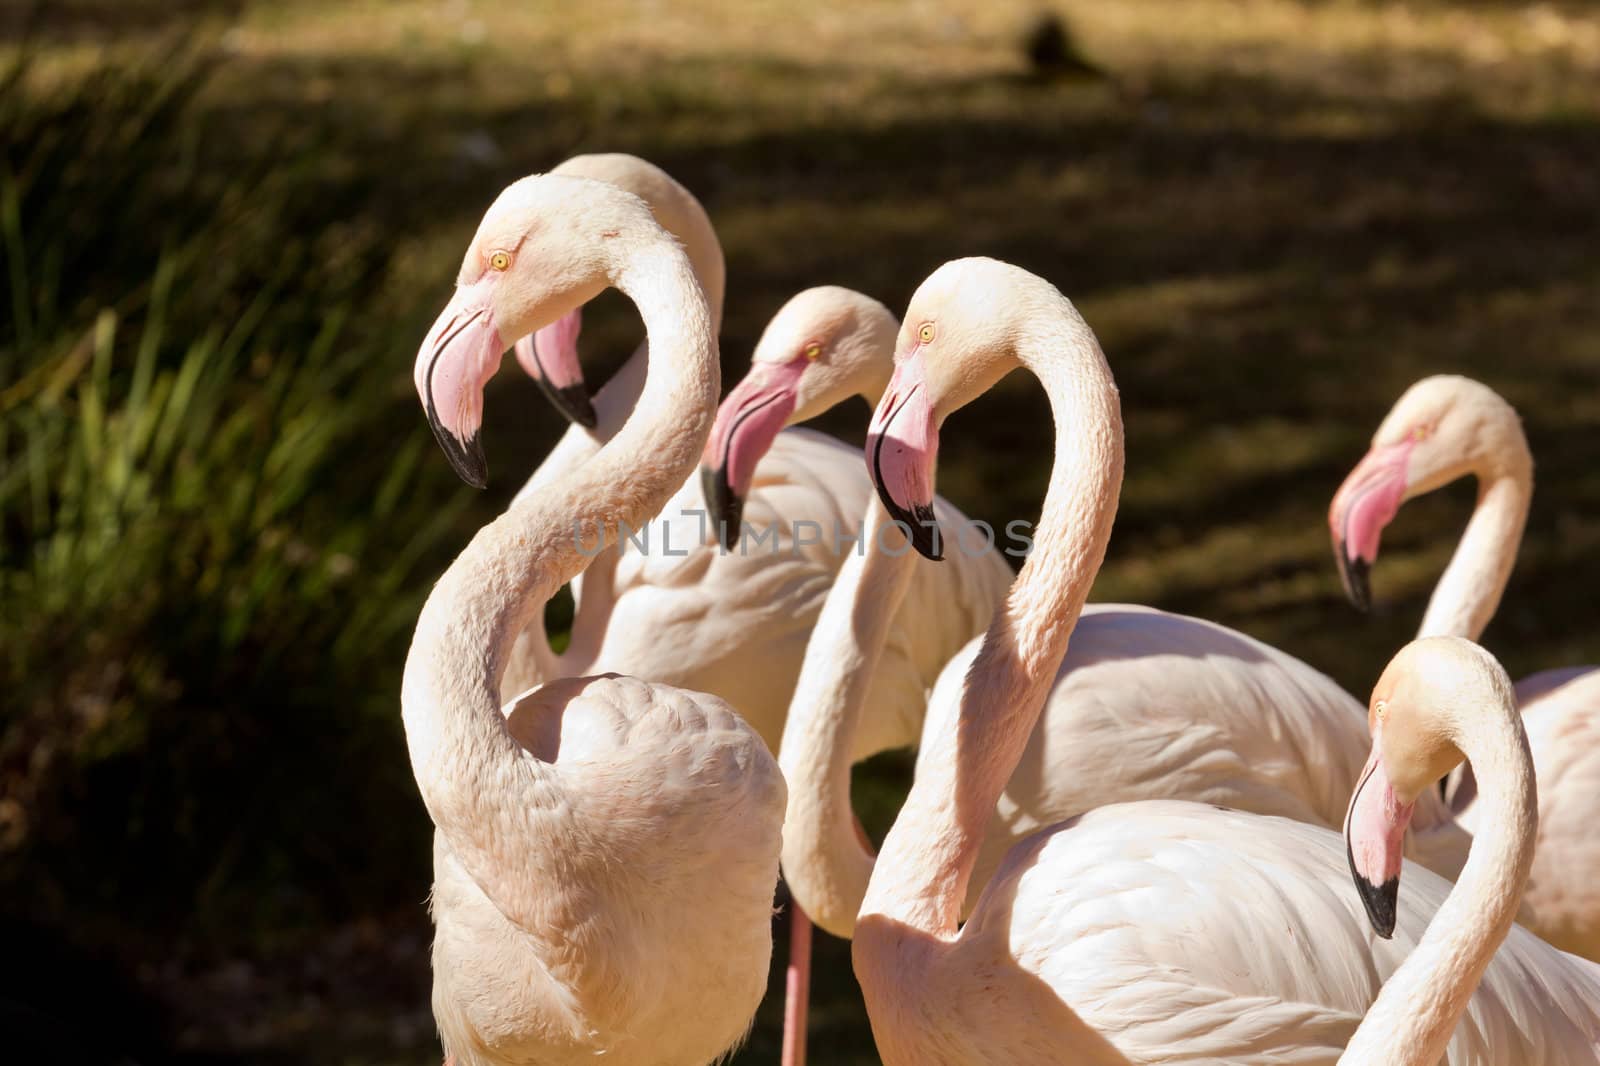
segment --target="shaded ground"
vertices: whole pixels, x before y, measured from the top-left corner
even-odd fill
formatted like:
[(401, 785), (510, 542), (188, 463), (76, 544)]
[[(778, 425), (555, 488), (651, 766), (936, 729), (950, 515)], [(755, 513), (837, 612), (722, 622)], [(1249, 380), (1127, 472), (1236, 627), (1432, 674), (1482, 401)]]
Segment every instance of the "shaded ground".
[[(200, 103), (212, 122), (199, 156), (220, 174), (290, 145), (337, 214), (323, 220), (386, 249), (381, 284), (358, 314), (374, 351), (369, 387), (386, 401), (369, 428), (378, 450), (427, 434), (408, 397), (410, 361), (483, 205), (508, 181), (583, 150), (630, 150), (660, 163), (703, 198), (724, 241), (730, 270), (723, 361), (736, 375), (768, 315), (796, 288), (824, 282), (854, 285), (897, 307), (939, 261), (973, 253), (1011, 259), (1057, 282), (1097, 330), (1122, 389), (1130, 454), (1119, 524), (1096, 595), (1207, 615), (1301, 655), (1359, 693), (1413, 628), (1473, 499), (1466, 485), (1408, 505), (1385, 538), (1374, 618), (1362, 620), (1341, 601), (1322, 519), (1330, 495), (1399, 391), (1427, 372), (1469, 373), (1499, 388), (1524, 414), (1540, 481), (1521, 562), (1487, 642), (1516, 674), (1600, 657), (1593, 627), (1600, 541), (1600, 257), (1600, 20), (1579, 6), (1159, 2), (1066, 6), (1082, 50), (1107, 77), (1034, 78), (1015, 41), (1030, 7), (1022, 3), (756, 5), (595, 2), (519, 15), (488, 3), (448, 2), (257, 4), (213, 16), (217, 68)], [(190, 938), (136, 970), (137, 985), (173, 1010), (177, 1046), (197, 1062), (433, 1062), (426, 998), (425, 869), (402, 869), (377, 918), (267, 943), (250, 957)], [(1035, 515), (1050, 451), (1049, 413), (1034, 383), (1017, 376), (952, 421), (941, 453), (940, 490), (992, 524)], [(81, 0), (38, 22), (24, 45), (40, 60), (21, 90), (135, 54), (175, 26), (172, 17)], [(488, 403), (492, 487), (455, 520), (447, 548), (500, 508), (559, 428), (528, 386), (505, 376)], [(817, 1062), (875, 1062), (844, 944), (819, 945), (813, 1054)], [(608, 297), (584, 328), (594, 381), (632, 345), (637, 326), (622, 300)], [(875, 830), (908, 763), (900, 757), (860, 772)], [(741, 1062), (774, 1062), (781, 1003), (772, 995)], [(394, 821), (369, 832), (419, 838), (426, 828), (414, 797), (396, 795)], [(415, 487), (444, 503), (465, 493), (434, 468)], [(865, 410), (837, 411), (826, 428), (858, 441)], [(373, 659), (374, 685), (394, 687), (400, 660)], [(450, 550), (429, 552), (435, 574)]]

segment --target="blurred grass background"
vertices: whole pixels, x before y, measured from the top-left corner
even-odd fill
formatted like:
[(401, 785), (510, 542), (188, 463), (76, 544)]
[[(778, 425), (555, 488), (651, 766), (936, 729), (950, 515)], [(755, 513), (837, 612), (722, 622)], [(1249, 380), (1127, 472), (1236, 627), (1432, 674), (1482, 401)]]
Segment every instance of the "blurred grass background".
[[(934, 265), (961, 254), (1000, 255), (1053, 279), (1096, 327), (1123, 389), (1130, 462), (1117, 531), (1096, 597), (1149, 603), (1225, 621), (1304, 657), (1360, 694), (1414, 625), (1472, 503), (1470, 484), (1409, 504), (1386, 538), (1373, 619), (1342, 604), (1322, 520), (1331, 494), (1400, 390), (1428, 372), (1467, 372), (1497, 387), (1522, 411), (1538, 464), (1538, 489), (1522, 558), (1487, 642), (1516, 674), (1599, 658), (1600, 435), (1600, 18), (1591, 5), (1260, 0), (826, 2), (594, 0), (585, 3), (8, 0), (0, 6), (0, 248), (0, 943), (0, 1022), (18, 1055), (38, 1033), (146, 1062), (437, 1063), (427, 999), (428, 824), (412, 786), (397, 714), (400, 667), (421, 597), (473, 529), (498, 511), (562, 428), (525, 380), (503, 374), (488, 402), (489, 493), (456, 484), (417, 412), (409, 366), (482, 210), (505, 183), (585, 150), (634, 151), (664, 166), (704, 200), (730, 265), (723, 362), (731, 382), (772, 310), (807, 284), (852, 284), (898, 308)], [(1035, 385), (1019, 375), (953, 420), (941, 455), (940, 490), (995, 525), (1035, 515), (1050, 452), (1049, 412)], [(812, 1058), (821, 1063), (876, 1062), (842, 942), (819, 943)], [(600, 381), (632, 347), (639, 328), (625, 301), (610, 295), (585, 322), (589, 380)], [(885, 756), (857, 774), (865, 818), (881, 833), (909, 761)], [(739, 1063), (775, 1062), (781, 1005), (773, 994)], [(1046, 11), (1064, 18), (1065, 48), (1029, 37)], [(849, 408), (825, 427), (859, 441), (866, 410)], [(93, 1002), (98, 1024), (62, 1027)]]

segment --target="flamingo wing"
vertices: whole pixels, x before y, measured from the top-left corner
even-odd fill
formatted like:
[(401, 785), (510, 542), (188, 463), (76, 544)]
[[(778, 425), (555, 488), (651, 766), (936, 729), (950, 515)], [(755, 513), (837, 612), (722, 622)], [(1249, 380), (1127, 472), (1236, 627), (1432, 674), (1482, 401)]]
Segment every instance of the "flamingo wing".
[[(1194, 803), (1155, 801), (1104, 807), (1031, 839), (1012, 851), (984, 894), (962, 938), (1004, 937), (1009, 953), (1135, 1062), (1332, 1063), (1387, 978), (1413, 950), (1452, 886), (1418, 865), (1406, 864), (1402, 912), (1392, 941), (1375, 938), (1351, 885), (1342, 837), (1319, 827)], [(1594, 1004), (1600, 1000), (1600, 970), (1516, 928), (1498, 953), (1450, 1044), (1450, 1064), (1571, 1063), (1574, 1047), (1595, 1048)]]

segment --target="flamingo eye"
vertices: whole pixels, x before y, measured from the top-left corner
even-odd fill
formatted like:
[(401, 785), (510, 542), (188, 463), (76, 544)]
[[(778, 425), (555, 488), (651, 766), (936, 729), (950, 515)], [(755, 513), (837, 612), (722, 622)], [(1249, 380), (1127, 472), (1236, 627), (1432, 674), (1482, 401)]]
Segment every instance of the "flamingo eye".
[(511, 264), (511, 257), (509, 253), (505, 251), (494, 251), (489, 258), (489, 264), (491, 268), (497, 271), (506, 271)]
[(805, 358), (810, 361), (815, 361), (821, 356), (821, 345), (815, 342), (806, 345), (804, 349)]
[(1417, 426), (1412, 430), (1411, 437), (1413, 441), (1420, 442), (1428, 438), (1431, 431), (1429, 426)]
[(930, 323), (925, 323), (920, 327), (918, 335), (920, 342), (924, 344), (930, 343), (933, 339), (935, 334), (934, 326)]
[(1374, 705), (1374, 710), (1380, 721), (1385, 720), (1387, 709), (1387, 704), (1385, 700), (1379, 698)]

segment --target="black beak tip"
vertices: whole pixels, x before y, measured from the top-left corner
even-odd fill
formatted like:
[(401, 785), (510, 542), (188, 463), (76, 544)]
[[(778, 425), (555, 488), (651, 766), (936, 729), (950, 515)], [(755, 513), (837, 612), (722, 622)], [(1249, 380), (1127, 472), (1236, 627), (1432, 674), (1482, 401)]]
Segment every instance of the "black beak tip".
[(1358, 610), (1364, 613), (1369, 612), (1371, 607), (1370, 584), (1370, 565), (1366, 560), (1350, 558), (1345, 542), (1341, 540), (1338, 545), (1336, 553), (1341, 578), (1349, 602)]
[(1382, 939), (1392, 939), (1396, 924), (1399, 878), (1392, 878), (1377, 887), (1358, 874), (1355, 878), (1357, 888), (1374, 932)]
[(553, 406), (570, 421), (592, 431), (597, 426), (597, 416), (587, 389), (582, 383), (559, 387), (553, 386), (540, 377), (539, 385)]
[(719, 542), (725, 552), (732, 552), (737, 546), (742, 519), (743, 499), (734, 491), (727, 477), (725, 468), (715, 468), (702, 465), (701, 470), (701, 481), (703, 494), (712, 520), (716, 525)]
[(479, 435), (475, 434), (464, 442), (440, 424), (430, 411), (429, 425), (452, 467), (461, 479), (474, 488), (483, 489), (487, 486), (487, 462)]
[(932, 561), (942, 561), (944, 557), (941, 547), (940, 530), (931, 507), (919, 504), (912, 508), (912, 529), (911, 542), (918, 552)]
[(925, 504), (915, 504), (908, 509), (895, 502), (880, 485), (878, 489), (879, 497), (889, 515), (904, 527), (911, 544), (919, 554), (932, 561), (942, 561), (944, 557), (942, 550), (942, 537), (932, 508)]

